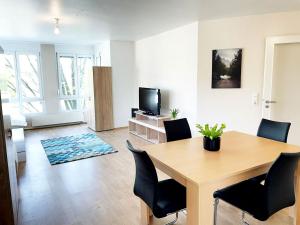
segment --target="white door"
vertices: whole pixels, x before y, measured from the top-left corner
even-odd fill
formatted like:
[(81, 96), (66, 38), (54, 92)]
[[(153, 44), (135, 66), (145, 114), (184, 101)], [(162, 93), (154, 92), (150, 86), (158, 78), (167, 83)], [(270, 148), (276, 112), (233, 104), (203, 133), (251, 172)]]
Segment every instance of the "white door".
[(292, 144), (300, 145), (300, 43), (283, 43), (273, 45), (273, 64), (271, 76), (265, 78), (263, 108), (263, 116), (272, 120), (288, 122), (292, 123), (289, 134), (288, 142)]

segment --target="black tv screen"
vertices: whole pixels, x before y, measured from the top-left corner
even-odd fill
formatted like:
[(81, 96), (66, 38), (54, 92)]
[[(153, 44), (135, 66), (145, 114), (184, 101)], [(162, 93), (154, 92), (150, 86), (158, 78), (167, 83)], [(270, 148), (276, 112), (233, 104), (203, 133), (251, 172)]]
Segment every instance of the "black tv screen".
[(145, 112), (145, 114), (154, 115), (160, 115), (160, 108), (161, 100), (160, 89), (150, 88), (146, 88), (140, 87), (139, 90), (139, 109)]

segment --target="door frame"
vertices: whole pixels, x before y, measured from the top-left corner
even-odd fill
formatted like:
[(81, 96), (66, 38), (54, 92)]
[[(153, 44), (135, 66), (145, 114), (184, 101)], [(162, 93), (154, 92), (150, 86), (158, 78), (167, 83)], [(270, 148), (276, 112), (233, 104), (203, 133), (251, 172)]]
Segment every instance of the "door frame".
[(266, 103), (267, 100), (271, 101), (272, 99), (272, 86), (273, 80), (274, 64), (274, 60), (275, 46), (281, 44), (285, 44), (300, 43), (300, 35), (291, 35), (287, 36), (278, 36), (268, 37), (266, 38), (265, 53), (264, 75), (263, 87), (262, 108), (262, 117), (265, 118), (270, 119), (271, 115), (271, 107), (267, 108), (264, 106), (268, 103)]

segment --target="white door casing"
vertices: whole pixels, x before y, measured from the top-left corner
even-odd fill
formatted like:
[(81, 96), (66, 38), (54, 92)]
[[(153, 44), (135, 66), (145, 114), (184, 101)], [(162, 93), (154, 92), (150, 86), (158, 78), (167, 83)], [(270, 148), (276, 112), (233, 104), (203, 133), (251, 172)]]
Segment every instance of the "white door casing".
[(274, 65), (274, 60), (275, 46), (281, 44), (285, 44), (300, 43), (300, 35), (292, 35), (290, 36), (280, 36), (270, 37), (266, 38), (265, 57), (264, 77), (263, 90), (263, 94), (262, 103), (263, 101), (262, 110), (262, 114), (263, 118), (271, 119), (271, 106), (268, 102), (267, 104), (266, 101), (274, 101), (274, 99), (272, 99), (272, 93)]

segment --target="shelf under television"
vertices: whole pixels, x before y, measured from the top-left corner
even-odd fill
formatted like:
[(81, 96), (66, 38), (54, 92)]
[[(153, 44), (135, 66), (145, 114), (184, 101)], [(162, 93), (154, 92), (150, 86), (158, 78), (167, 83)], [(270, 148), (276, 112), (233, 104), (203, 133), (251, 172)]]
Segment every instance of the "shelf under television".
[(138, 111), (135, 118), (131, 118), (129, 121), (129, 131), (130, 133), (140, 137), (152, 143), (161, 143), (166, 142), (165, 129), (163, 123), (164, 120), (170, 120), (170, 117), (161, 115), (159, 116), (144, 115), (143, 113)]

